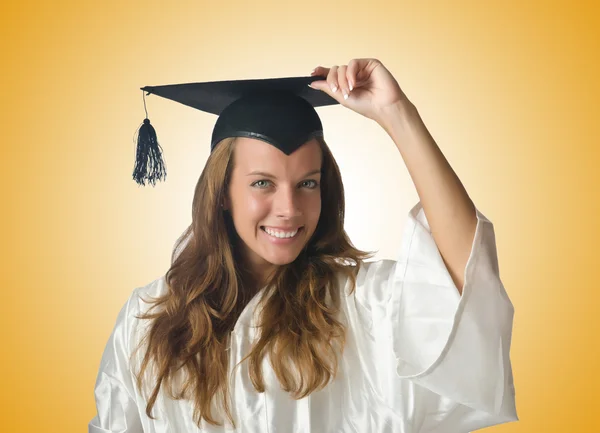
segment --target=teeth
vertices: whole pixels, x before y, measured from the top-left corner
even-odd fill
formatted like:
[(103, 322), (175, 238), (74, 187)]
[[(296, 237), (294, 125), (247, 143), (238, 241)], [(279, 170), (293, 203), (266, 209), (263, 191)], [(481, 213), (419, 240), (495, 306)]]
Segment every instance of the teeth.
[(298, 229), (292, 232), (281, 232), (275, 231), (265, 227), (265, 229), (264, 227), (265, 232), (274, 237), (281, 238), (290, 238), (296, 235), (298, 231)]

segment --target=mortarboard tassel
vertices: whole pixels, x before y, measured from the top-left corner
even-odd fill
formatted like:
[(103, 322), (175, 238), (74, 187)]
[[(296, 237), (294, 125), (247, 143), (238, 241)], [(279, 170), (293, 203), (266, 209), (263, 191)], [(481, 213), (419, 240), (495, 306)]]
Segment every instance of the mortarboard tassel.
[[(154, 186), (158, 180), (162, 180), (166, 179), (166, 170), (165, 165), (162, 159), (162, 150), (158, 142), (156, 132), (147, 116), (147, 110), (146, 117), (143, 122), (138, 131), (136, 156), (136, 160), (133, 174), (133, 178), (139, 185), (144, 186), (146, 181)], [(146, 109), (145, 98), (144, 96), (144, 108)]]

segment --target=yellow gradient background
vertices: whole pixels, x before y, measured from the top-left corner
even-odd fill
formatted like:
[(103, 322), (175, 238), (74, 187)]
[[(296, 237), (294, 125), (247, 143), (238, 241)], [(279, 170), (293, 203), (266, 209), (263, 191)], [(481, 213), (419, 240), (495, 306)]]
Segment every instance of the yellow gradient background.
[[(592, 2), (514, 1), (414, 1), (328, 2), (311, 0), (299, 2), (267, 1), (187, 2), (4, 2), (0, 7), (1, 145), (0, 159), (2, 272), (0, 423), (4, 432), (84, 432), (95, 411), (93, 389), (102, 351), (122, 305), (133, 289), (165, 274), (174, 242), (190, 222), (192, 192), (207, 156), (214, 117), (154, 96), (146, 97), (149, 114), (165, 153), (169, 178), (156, 187), (139, 188), (131, 178), (135, 149), (132, 136), (144, 117), (141, 86), (200, 81), (306, 75), (317, 65), (345, 64), (354, 57), (380, 58), (419, 109), (430, 130), (480, 210), (495, 224), (502, 279), (516, 308), (512, 353), (520, 422), (485, 429), (496, 432), (598, 432), (599, 379), (598, 294), (599, 188), (600, 14)], [(373, 122), (340, 106), (320, 109), (326, 137), (342, 169), (348, 197), (348, 231), (359, 248), (379, 250), (378, 257), (393, 258), (400, 241), (401, 228), (418, 197), (403, 162), (389, 137)]]

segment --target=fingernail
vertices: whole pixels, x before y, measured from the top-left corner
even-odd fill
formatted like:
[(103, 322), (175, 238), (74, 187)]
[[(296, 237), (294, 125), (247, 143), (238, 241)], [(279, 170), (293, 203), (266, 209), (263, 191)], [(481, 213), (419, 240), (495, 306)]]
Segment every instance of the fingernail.
[(337, 91), (337, 87), (336, 85), (332, 85), (331, 88), (332, 92), (336, 93), (335, 92)]
[(343, 95), (344, 99), (347, 100), (349, 96), (344, 90)]
[(349, 83), (349, 90), (352, 91), (353, 89), (352, 83), (350, 81)]

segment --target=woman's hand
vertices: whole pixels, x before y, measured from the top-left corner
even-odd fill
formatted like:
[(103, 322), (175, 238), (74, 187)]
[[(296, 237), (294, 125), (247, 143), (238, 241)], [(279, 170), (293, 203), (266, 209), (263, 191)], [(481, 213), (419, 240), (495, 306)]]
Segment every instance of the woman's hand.
[(335, 99), (342, 105), (381, 124), (386, 118), (387, 113), (398, 108), (403, 109), (412, 107), (412, 103), (408, 99), (395, 79), (378, 59), (353, 59), (346, 65), (335, 65), (329, 68), (319, 66), (313, 71), (312, 76), (323, 76), (327, 79), (313, 82), (310, 86), (315, 89), (324, 91)]

